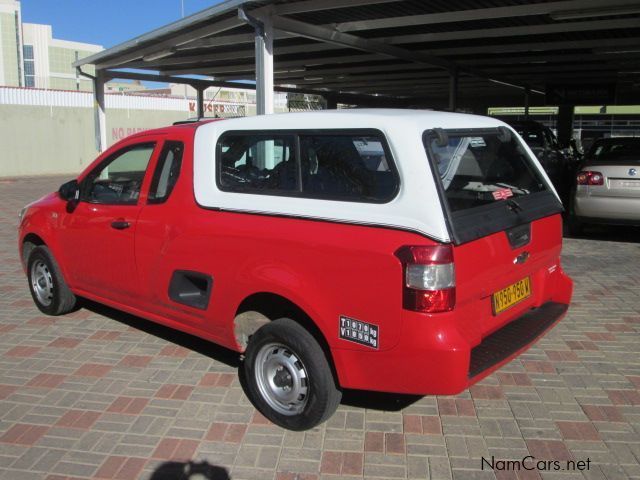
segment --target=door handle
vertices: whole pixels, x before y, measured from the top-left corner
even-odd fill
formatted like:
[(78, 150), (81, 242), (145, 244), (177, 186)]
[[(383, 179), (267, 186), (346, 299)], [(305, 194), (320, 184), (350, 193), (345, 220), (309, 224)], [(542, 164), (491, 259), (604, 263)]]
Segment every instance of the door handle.
[(122, 230), (126, 229), (130, 227), (130, 223), (127, 221), (123, 219), (117, 219), (119, 220), (115, 220), (111, 223), (111, 227), (118, 230)]

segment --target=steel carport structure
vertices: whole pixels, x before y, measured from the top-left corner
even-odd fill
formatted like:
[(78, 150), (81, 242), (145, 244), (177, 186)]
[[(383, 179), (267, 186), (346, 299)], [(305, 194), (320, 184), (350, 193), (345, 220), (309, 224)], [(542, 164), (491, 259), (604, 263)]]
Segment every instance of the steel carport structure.
[[(74, 63), (78, 69), (87, 64), (95, 65), (96, 122), (99, 151), (106, 145), (103, 83), (113, 78), (140, 79), (192, 84), (198, 92), (200, 110), (204, 89), (210, 86), (253, 87), (236, 81), (256, 80), (258, 114), (272, 112), (273, 91), (313, 93), (325, 96), (331, 109), (337, 102), (365, 105), (407, 105), (455, 110), (459, 104), (473, 110), (493, 105), (542, 104), (545, 85), (550, 82), (568, 85), (609, 84), (616, 86), (618, 104), (637, 102), (640, 78), (640, 5), (637, 0), (553, 0), (532, 2), (520, 0), (230, 0)], [(213, 80), (205, 80), (192, 75), (213, 76)]]

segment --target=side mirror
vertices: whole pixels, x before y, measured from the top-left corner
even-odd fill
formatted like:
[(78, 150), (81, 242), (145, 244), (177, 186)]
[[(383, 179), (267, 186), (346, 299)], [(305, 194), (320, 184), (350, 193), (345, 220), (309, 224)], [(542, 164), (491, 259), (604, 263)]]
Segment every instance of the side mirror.
[(59, 196), (66, 201), (77, 201), (79, 198), (79, 186), (78, 181), (74, 179), (61, 185), (58, 191)]

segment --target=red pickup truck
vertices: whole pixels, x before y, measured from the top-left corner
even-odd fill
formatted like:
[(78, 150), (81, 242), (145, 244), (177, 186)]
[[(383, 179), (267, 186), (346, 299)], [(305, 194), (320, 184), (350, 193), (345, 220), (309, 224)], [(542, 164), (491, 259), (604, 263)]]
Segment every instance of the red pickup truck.
[(244, 354), (247, 394), (257, 408), (277, 425), (296, 430), (308, 429), (328, 418), (339, 405), (342, 388), (417, 394), (456, 394), (484, 377), (531, 345), (567, 312), (573, 285), (560, 266), (562, 236), (561, 205), (554, 189), (532, 152), (513, 130), (496, 119), (469, 115), (405, 110), (357, 110), (274, 115), (179, 125), (132, 135), (107, 150), (77, 178), (22, 210), (19, 231), (19, 249), (35, 304), (45, 314), (60, 315), (73, 309), (78, 297), (85, 297), (211, 341)]

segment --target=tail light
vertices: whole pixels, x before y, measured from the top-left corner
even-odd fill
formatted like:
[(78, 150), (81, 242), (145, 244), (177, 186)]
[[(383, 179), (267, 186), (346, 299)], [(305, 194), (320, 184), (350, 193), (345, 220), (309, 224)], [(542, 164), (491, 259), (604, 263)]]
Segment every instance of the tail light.
[(453, 248), (449, 245), (436, 245), (434, 246), (406, 246), (399, 249), (395, 254), (403, 264), (403, 307), (408, 310), (427, 313), (435, 313), (453, 310), (455, 304), (455, 270), (453, 260)]
[(604, 185), (604, 177), (602, 173), (595, 171), (582, 171), (577, 174), (577, 185)]

